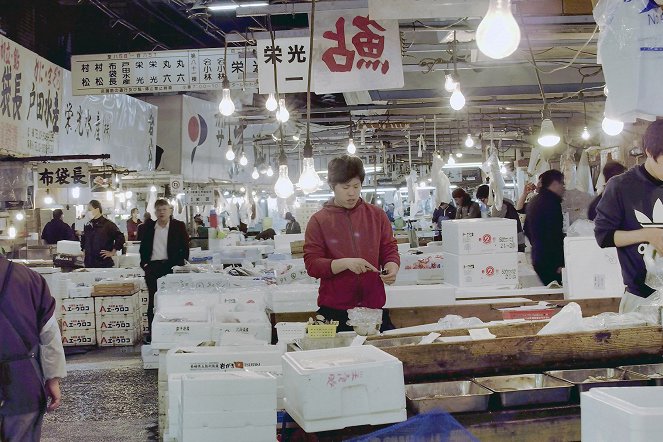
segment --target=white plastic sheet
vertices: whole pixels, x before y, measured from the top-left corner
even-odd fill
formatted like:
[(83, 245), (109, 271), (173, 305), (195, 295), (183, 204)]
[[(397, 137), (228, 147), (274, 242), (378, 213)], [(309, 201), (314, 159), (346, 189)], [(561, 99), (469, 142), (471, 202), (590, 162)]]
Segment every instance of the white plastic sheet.
[(580, 160), (577, 171), (577, 183), (575, 188), (580, 191), (587, 193), (592, 196), (596, 195), (595, 194), (593, 181), (591, 175), (587, 153), (586, 151), (583, 151)]

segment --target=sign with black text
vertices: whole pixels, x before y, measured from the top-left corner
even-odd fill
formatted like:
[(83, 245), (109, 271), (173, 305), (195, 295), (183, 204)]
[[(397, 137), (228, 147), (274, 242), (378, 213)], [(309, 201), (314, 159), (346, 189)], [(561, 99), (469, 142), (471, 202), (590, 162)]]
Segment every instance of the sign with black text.
[(58, 162), (52, 163), (40, 164), (36, 170), (36, 174), (39, 188), (44, 189), (49, 189), (72, 188), (77, 187), (86, 188), (90, 186), (89, 163)]

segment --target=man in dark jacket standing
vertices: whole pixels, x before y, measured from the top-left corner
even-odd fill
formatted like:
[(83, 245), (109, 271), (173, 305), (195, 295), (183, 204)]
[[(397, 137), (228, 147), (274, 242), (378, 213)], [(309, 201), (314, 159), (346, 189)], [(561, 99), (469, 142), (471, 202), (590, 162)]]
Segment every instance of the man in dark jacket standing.
[(525, 225), (524, 230), (532, 246), (532, 259), (534, 269), (544, 285), (547, 285), (554, 281), (562, 283), (561, 270), (564, 266), (564, 259), (563, 242), (564, 238), (563, 227), (563, 218), (561, 204), (565, 189), (564, 176), (559, 170), (549, 170), (540, 175), (541, 187), (540, 193), (527, 205)]
[(447, 220), (456, 220), (456, 208), (449, 203), (445, 202), (441, 202), (439, 206), (434, 210), (432, 217), (432, 221), (436, 227), (434, 239), (436, 241), (442, 241), (441, 232), (441, 222)]
[(145, 340), (151, 342), (152, 323), (154, 316), (154, 296), (157, 290), (157, 280), (166, 275), (172, 273), (173, 266), (181, 266), (189, 257), (189, 236), (187, 232), (186, 225), (182, 222), (172, 218), (172, 208), (166, 200), (160, 199), (155, 202), (156, 221), (149, 221), (144, 224), (144, 231), (140, 246), (141, 267), (145, 273), (145, 279), (149, 294), (148, 309), (148, 315), (150, 334)]
[(57, 244), (58, 241), (63, 240), (68, 240), (75, 241), (76, 237), (71, 227), (62, 220), (63, 212), (61, 209), (55, 209), (52, 214), (52, 219), (44, 227), (41, 237), (43, 241), (50, 245)]
[(85, 224), (84, 232), (81, 238), (81, 249), (85, 252), (84, 263), (86, 268), (110, 268), (115, 266), (112, 257), (122, 250), (125, 240), (124, 236), (117, 226), (102, 215), (102, 207), (100, 202), (92, 199), (88, 205), (89, 222)]
[(290, 211), (285, 214), (285, 218), (288, 222), (286, 226), (286, 230), (285, 233), (288, 234), (299, 234), (301, 233), (301, 229), (300, 225), (296, 220)]

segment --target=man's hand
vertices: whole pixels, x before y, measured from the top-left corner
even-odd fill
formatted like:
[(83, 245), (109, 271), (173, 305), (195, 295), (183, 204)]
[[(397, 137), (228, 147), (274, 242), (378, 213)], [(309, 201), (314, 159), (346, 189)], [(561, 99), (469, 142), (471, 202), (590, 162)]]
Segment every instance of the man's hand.
[(391, 285), (396, 281), (397, 274), (399, 270), (399, 266), (393, 262), (389, 262), (384, 265), (384, 269), (387, 273), (380, 276), (384, 284)]
[(339, 260), (339, 263), (344, 270), (348, 270), (356, 274), (362, 274), (368, 272), (379, 272), (376, 268), (363, 258), (344, 258)]
[(651, 228), (644, 229), (647, 238), (647, 242), (653, 246), (659, 254), (663, 254), (663, 229)]
[(536, 190), (536, 185), (532, 183), (528, 183), (525, 185), (524, 192), (527, 196)]
[(114, 250), (109, 251), (103, 250), (100, 252), (100, 256), (103, 258), (110, 258), (116, 255), (116, 251)]
[(61, 399), (60, 378), (54, 378), (46, 381), (45, 386), (45, 390), (47, 398), (47, 401), (51, 401), (47, 407), (47, 411), (51, 412), (55, 410), (60, 407), (61, 403)]

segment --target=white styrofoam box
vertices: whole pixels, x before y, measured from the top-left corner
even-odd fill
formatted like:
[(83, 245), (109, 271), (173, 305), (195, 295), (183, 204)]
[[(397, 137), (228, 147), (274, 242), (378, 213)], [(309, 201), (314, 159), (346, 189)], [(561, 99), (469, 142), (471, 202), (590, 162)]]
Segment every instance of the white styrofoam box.
[(517, 236), (517, 224), (515, 220), (503, 218), (482, 218), (478, 219), (472, 219), (454, 220), (442, 223), (441, 231), (443, 240), (443, 248), (445, 252), (459, 255), (497, 253), (516, 253), (518, 245)]
[(396, 358), (373, 346), (350, 347), (285, 353), (283, 357), (283, 373), (286, 396), (285, 401), (285, 408), (305, 432), (333, 430), (350, 426), (401, 421), (406, 419), (405, 398), (402, 363)]
[(135, 315), (140, 313), (139, 308), (140, 308), (137, 294), (129, 296), (98, 296), (94, 298), (95, 312), (98, 316), (115, 315)]
[(446, 284), (435, 284), (431, 285), (399, 286), (385, 286), (386, 300), (385, 308), (401, 308), (427, 306), (451, 305), (455, 303), (456, 295), (456, 287)]
[(275, 377), (277, 384), (277, 410), (283, 410), (284, 406), (285, 390), (283, 382), (283, 369), (282, 364), (277, 366), (264, 366), (248, 367), (247, 370), (256, 372), (261, 373), (267, 373)]
[(180, 307), (209, 307), (219, 303), (220, 291), (214, 288), (209, 289), (185, 290), (160, 290), (155, 295), (155, 307), (157, 310), (164, 309), (174, 309)]
[(245, 312), (228, 312), (223, 305), (215, 306), (213, 311), (212, 332), (213, 338), (220, 344), (233, 343), (236, 338), (240, 339), (244, 336), (254, 338), (259, 341), (267, 343), (271, 341), (271, 334), (272, 328), (268, 318), (264, 311), (260, 312), (247, 311)]
[(82, 255), (81, 243), (77, 241), (62, 240), (57, 242), (56, 251), (57, 254), (70, 255), (77, 256)]
[(140, 317), (133, 315), (114, 315), (110, 316), (100, 316), (96, 324), (97, 330), (105, 331), (108, 330), (139, 330), (141, 327)]
[(276, 425), (258, 426), (247, 428), (189, 428), (183, 429), (177, 442), (217, 442), (221, 441), (244, 442), (270, 442), (276, 439)]
[(400, 256), (401, 262), (399, 272), (397, 276), (402, 278), (406, 277), (410, 274), (415, 273), (417, 281), (444, 280), (444, 260), (442, 254), (420, 254), (416, 255), (407, 253)]
[(126, 243), (126, 247), (127, 253), (135, 253), (139, 254), (140, 252), (140, 242), (138, 241), (129, 241), (127, 242)]
[[(181, 427), (185, 429), (188, 428), (215, 428), (224, 429), (226, 428), (249, 427), (271, 425), (275, 428), (276, 422), (276, 400), (274, 399), (274, 409), (265, 410), (241, 411), (220, 411), (196, 412), (190, 413), (185, 410), (182, 414)], [(221, 397), (214, 397), (217, 403), (223, 402), (231, 398)]]
[(69, 283), (68, 286), (67, 294), (69, 298), (86, 298), (92, 296), (92, 287), (83, 285), (76, 285), (72, 283)]
[(176, 307), (178, 308), (160, 309), (156, 312), (152, 325), (152, 345), (157, 348), (161, 348), (163, 345), (170, 346), (173, 344), (178, 345), (198, 345), (199, 343), (212, 340), (212, 325), (210, 320), (209, 307)]
[(583, 442), (620, 442), (624, 441), (637, 442), (646, 442), (660, 440), (663, 433), (663, 387), (646, 386), (644, 387), (629, 387), (595, 388), (581, 394), (581, 433)]
[(515, 287), (518, 283), (518, 257), (517, 253), (509, 253), (474, 255), (459, 255), (448, 253), (444, 254), (445, 263), (444, 267), (445, 275), (445, 282), (458, 287), (497, 286), (501, 285)]
[(280, 322), (274, 325), (276, 326), (278, 342), (281, 344), (287, 344), (292, 343), (306, 337), (307, 325), (309, 325), (305, 322)]
[(257, 311), (264, 312), (266, 307), (265, 297), (266, 298), (267, 289), (257, 288), (249, 291), (242, 289), (229, 289), (222, 292), (219, 297), (219, 304), (218, 308), (224, 309), (230, 311)]
[(59, 280), (60, 282), (61, 269), (52, 267), (29, 267), (34, 271), (40, 274), (45, 280), (52, 296), (56, 298), (62, 298), (66, 297), (66, 293), (60, 293), (58, 288)]
[(624, 294), (624, 286), (616, 248), (609, 248), (601, 249), (596, 242), (596, 238), (592, 237), (565, 237), (564, 243), (565, 266), (567, 274), (567, 282), (564, 286), (566, 299), (589, 298), (620, 297)]
[(288, 254), (291, 252), (290, 242), (304, 241), (305, 237), (304, 233), (299, 234), (276, 235), (274, 238), (275, 251)]
[(141, 345), (141, 357), (144, 362), (150, 362), (158, 364), (159, 360), (159, 350), (154, 348), (150, 345)]
[(158, 279), (158, 290), (167, 289), (201, 289), (214, 287), (221, 288), (227, 287), (228, 285), (229, 276), (227, 275), (214, 273), (177, 273), (175, 274), (170, 274)]
[[(546, 295), (563, 296), (563, 288), (558, 288), (534, 287), (515, 289), (509, 288), (509, 289), (494, 287), (470, 287), (460, 288), (460, 287), (456, 289), (456, 299), (479, 298), (520, 297), (524, 296), (541, 295)], [(562, 298), (554, 298), (558, 300)]]
[(129, 330), (97, 330), (99, 346), (103, 347), (124, 346), (132, 346), (137, 343), (138, 335), (136, 329), (131, 329)]
[(119, 266), (124, 267), (136, 267), (140, 265), (140, 254), (136, 253), (127, 253), (127, 254), (119, 256)]
[(266, 302), (269, 309), (275, 313), (300, 312), (317, 311), (318, 285), (314, 284), (291, 284), (275, 287), (271, 287), (267, 294)]
[(179, 434), (181, 427), (181, 379), (184, 374), (182, 373), (178, 373), (169, 375), (167, 385), (165, 407), (167, 409), (168, 421), (168, 429), (171, 434)]
[(94, 298), (68, 298), (62, 299), (61, 306), (61, 313), (65, 316), (72, 314), (90, 313), (94, 314), (95, 310), (94, 305)]
[(81, 314), (68, 314), (62, 317), (61, 322), (61, 326), (62, 330), (80, 329), (95, 329), (95, 315), (92, 313), (83, 313)]
[(96, 334), (96, 330), (93, 328), (89, 329), (72, 329), (62, 330), (62, 342), (63, 346), (85, 346), (96, 345), (97, 341)]

